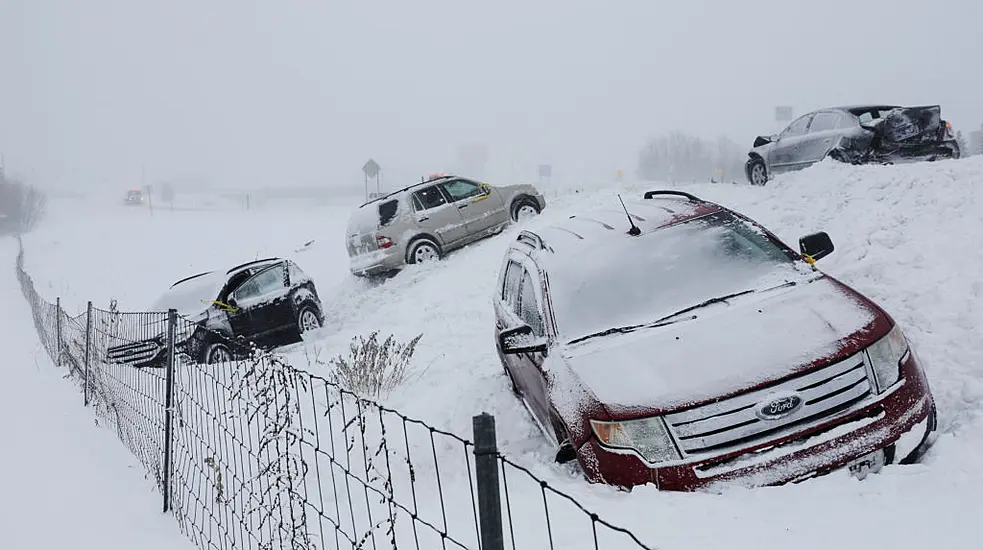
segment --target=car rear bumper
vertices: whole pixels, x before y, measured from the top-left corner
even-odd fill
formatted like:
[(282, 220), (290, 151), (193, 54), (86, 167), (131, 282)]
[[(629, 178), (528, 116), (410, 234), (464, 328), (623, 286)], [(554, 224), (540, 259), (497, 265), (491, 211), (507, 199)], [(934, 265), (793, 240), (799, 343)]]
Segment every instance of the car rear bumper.
[(387, 249), (380, 249), (355, 255), (350, 257), (350, 269), (353, 274), (360, 276), (371, 276), (383, 274), (403, 268), (405, 263), (403, 249), (399, 246), (394, 246)]
[(921, 452), (931, 444), (931, 433), (934, 429), (934, 403), (927, 381), (911, 353), (902, 367), (902, 380), (879, 399), (834, 420), (811, 426), (789, 436), (764, 442), (708, 459), (696, 460), (659, 467), (650, 466), (634, 453), (613, 452), (603, 447), (593, 437), (577, 451), (581, 462), (590, 481), (628, 487), (654, 482), (660, 489), (688, 491), (713, 488), (723, 483), (751, 486), (777, 485), (820, 475), (847, 465), (857, 459), (879, 450), (886, 450), (889, 462), (898, 462), (915, 451)]
[(918, 161), (960, 157), (960, 151), (958, 145), (955, 141), (940, 142), (906, 146), (901, 146), (872, 151), (870, 160), (877, 162)]

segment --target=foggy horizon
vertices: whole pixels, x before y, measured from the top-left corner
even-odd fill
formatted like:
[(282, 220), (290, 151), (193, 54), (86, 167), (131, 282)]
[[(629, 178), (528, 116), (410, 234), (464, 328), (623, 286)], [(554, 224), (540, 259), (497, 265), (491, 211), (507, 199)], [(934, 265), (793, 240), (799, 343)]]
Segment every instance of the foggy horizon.
[(355, 2), (250, 1), (5, 0), (0, 6), (0, 146), (7, 173), (46, 187), (116, 189), (161, 181), (222, 187), (321, 186), (362, 188), (361, 165), (371, 157), (381, 164), (386, 189), (414, 182), (429, 172), (457, 170), (461, 148), (485, 148), (488, 158), (481, 176), (494, 183), (536, 182), (536, 165), (551, 164), (556, 182), (613, 180), (617, 169), (632, 178), (645, 140), (677, 130), (709, 139), (725, 135), (747, 150), (756, 135), (772, 133), (785, 125), (774, 120), (775, 106), (791, 105), (796, 115), (827, 106), (868, 103), (941, 104), (943, 117), (966, 135), (983, 124), (983, 39), (979, 32), (983, 4), (954, 0), (928, 4), (911, 0), (856, 2), (833, 0), (813, 9), (772, 0), (739, 3), (697, 0), (682, 5), (626, 0), (597, 4), (579, 0), (504, 1), (480, 4), (446, 0)]

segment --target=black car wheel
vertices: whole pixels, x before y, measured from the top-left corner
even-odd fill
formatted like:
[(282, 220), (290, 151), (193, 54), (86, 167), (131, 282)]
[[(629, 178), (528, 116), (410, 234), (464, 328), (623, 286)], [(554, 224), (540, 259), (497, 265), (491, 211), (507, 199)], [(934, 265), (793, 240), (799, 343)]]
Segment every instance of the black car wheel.
[(408, 263), (415, 264), (431, 263), (440, 260), (440, 254), (439, 246), (431, 240), (426, 238), (422, 238), (413, 242), (410, 246), (407, 256)]
[(539, 206), (533, 201), (529, 199), (521, 199), (516, 201), (512, 208), (512, 218), (514, 222), (519, 222), (527, 220), (539, 214), (540, 212)]
[(766, 184), (768, 179), (766, 166), (762, 158), (756, 157), (749, 161), (748, 170), (748, 176), (749, 182), (753, 185), (762, 186)]
[(203, 354), (203, 362), (206, 364), (215, 364), (233, 361), (233, 355), (229, 346), (221, 342), (212, 342), (205, 347)]
[(301, 308), (298, 314), (297, 322), (299, 334), (302, 334), (321, 328), (321, 321), (313, 306), (307, 305)]

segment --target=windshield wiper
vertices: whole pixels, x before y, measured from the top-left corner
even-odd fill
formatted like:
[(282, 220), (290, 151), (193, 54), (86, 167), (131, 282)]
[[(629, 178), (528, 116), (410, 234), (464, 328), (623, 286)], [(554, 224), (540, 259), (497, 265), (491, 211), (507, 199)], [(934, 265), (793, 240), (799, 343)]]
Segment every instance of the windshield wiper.
[(651, 322), (607, 329), (571, 340), (567, 344), (575, 344), (590, 339), (615, 334), (629, 333), (640, 329), (661, 327), (678, 322), (695, 319), (695, 314), (681, 319), (675, 319), (686, 313), (717, 303), (721, 303), (736, 297), (757, 292), (765, 292), (776, 289), (796, 285), (796, 281), (790, 281), (770, 288), (761, 290), (750, 289), (708, 299), (665, 316), (655, 321)]

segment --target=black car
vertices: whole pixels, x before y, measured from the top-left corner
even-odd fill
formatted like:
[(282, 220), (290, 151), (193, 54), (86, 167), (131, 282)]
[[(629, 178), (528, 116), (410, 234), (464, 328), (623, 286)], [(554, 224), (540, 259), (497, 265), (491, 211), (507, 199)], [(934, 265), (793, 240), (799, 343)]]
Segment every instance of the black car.
[(800, 169), (827, 158), (856, 164), (871, 163), (892, 163), (907, 160), (934, 160), (944, 158), (959, 158), (960, 150), (950, 124), (941, 118), (941, 106), (902, 107), (889, 105), (870, 105), (823, 109), (806, 114), (795, 120), (776, 136), (760, 136), (756, 138), (745, 167), (747, 179), (754, 185), (763, 185), (775, 174)]
[[(324, 320), (323, 309), (313, 282), (293, 261), (276, 258), (270, 258), (240, 265), (225, 272), (206, 272), (177, 281), (151, 308), (155, 311), (177, 310), (180, 316), (175, 335), (176, 351), (201, 363), (214, 363), (227, 361), (246, 352), (251, 344), (263, 349), (270, 349), (300, 341), (302, 333), (321, 327)], [(108, 347), (107, 362), (119, 364), (130, 364), (137, 367), (162, 367), (166, 360), (166, 328), (158, 318), (153, 323), (158, 332), (154, 337)]]

